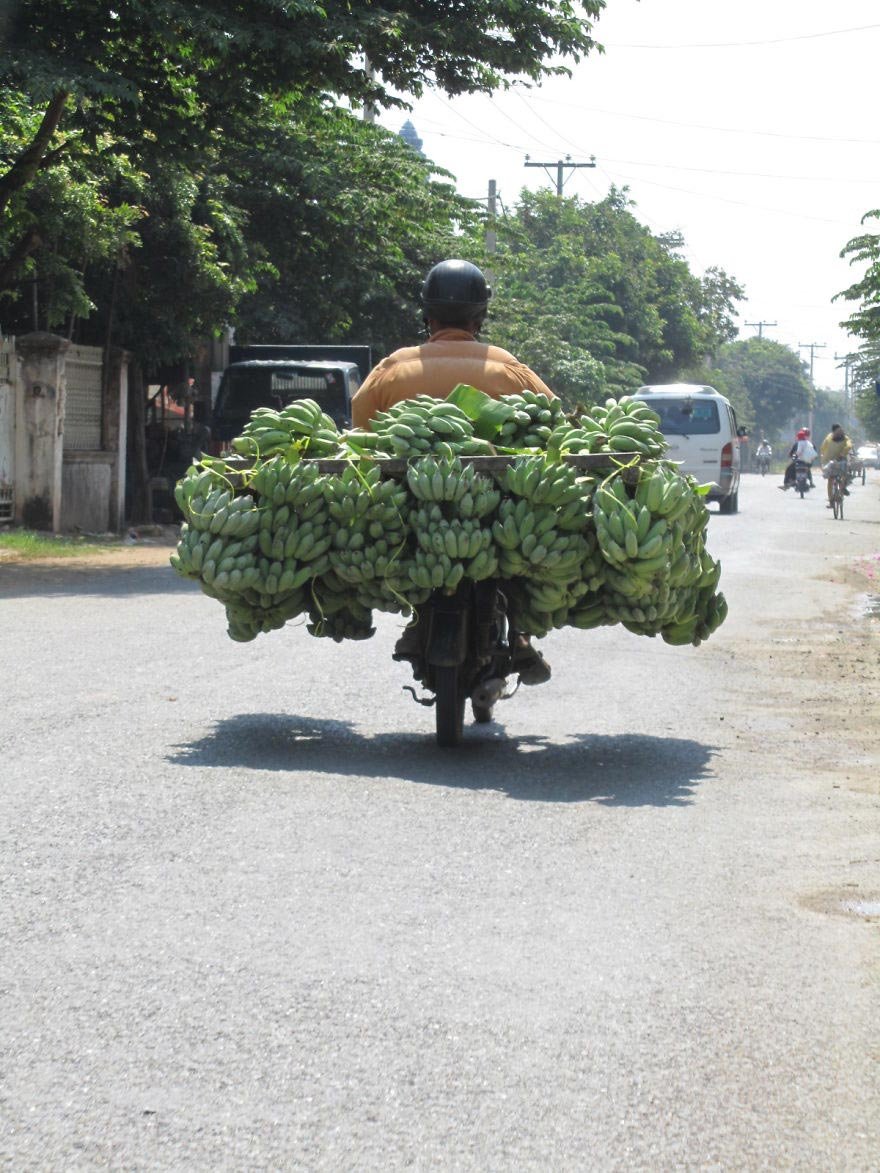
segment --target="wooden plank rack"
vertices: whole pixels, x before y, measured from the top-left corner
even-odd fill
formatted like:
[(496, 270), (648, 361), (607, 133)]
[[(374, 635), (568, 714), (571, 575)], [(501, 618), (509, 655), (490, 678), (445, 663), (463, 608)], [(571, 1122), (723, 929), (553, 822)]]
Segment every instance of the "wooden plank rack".
[[(429, 452), (407, 457), (375, 458), (371, 456), (360, 457), (353, 455), (351, 459), (325, 458), (304, 458), (304, 463), (317, 467), (321, 473), (342, 473), (351, 465), (366, 461), (379, 467), (383, 474), (390, 476), (403, 475), (411, 463), (425, 456), (431, 456)], [(643, 453), (615, 453), (567, 454), (562, 457), (563, 462), (580, 470), (605, 469), (630, 466), (645, 459)], [(462, 465), (473, 465), (478, 472), (492, 473), (501, 472), (514, 460), (529, 453), (512, 455), (474, 456), (458, 456)], [(244, 472), (253, 466), (254, 461), (249, 457), (232, 456), (221, 458), (232, 472)]]

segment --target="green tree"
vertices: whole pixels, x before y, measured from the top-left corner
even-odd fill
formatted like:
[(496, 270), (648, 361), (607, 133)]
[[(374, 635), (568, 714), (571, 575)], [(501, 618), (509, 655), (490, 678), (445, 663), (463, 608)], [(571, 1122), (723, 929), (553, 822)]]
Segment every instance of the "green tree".
[(20, 0), (5, 12), (2, 36), (6, 48), (0, 66), (0, 88), (22, 92), (39, 118), (32, 136), (0, 176), (0, 213), (16, 191), (26, 188), (52, 152), (65, 149), (55, 135), (76, 128), (93, 137), (108, 132), (129, 142), (160, 143), (164, 155), (194, 161), (212, 142), (268, 105), (290, 111), (297, 101), (329, 93), (354, 102), (403, 103), (394, 91), (418, 95), (426, 85), (437, 85), (449, 94), (478, 90), (490, 92), (512, 77), (537, 78), (565, 70), (558, 57), (578, 58), (593, 48), (592, 23), (604, 6), (604, 0), (582, 0), (577, 7), (568, 0), (512, 0), (501, 7), (490, 0), (473, 0), (465, 19), (451, 19), (444, 0), (401, 0), (353, 5), (344, 0), (330, 0), (322, 6), (300, 0), (118, 0)]
[[(797, 353), (782, 344), (766, 339), (751, 338), (727, 344), (719, 350), (716, 366), (724, 380), (726, 394), (733, 402), (741, 423), (753, 430), (776, 436), (787, 434), (794, 418), (810, 410), (812, 394), (804, 364)], [(715, 371), (709, 370), (706, 381), (722, 390), (719, 379), (713, 379)]]
[(252, 126), (246, 141), (227, 144), (221, 164), (230, 176), (230, 199), (246, 216), (248, 243), (260, 268), (259, 280), (243, 299), (233, 319), (240, 341), (281, 341), (293, 339), (355, 340), (370, 344), (379, 355), (414, 337), (420, 327), (416, 295), (425, 272), (437, 259), (458, 249), (458, 234), (477, 223), (476, 205), (457, 195), (452, 185), (398, 136), (368, 124), (339, 108), (316, 108), (283, 126), (269, 119)]
[[(841, 257), (848, 258), (850, 265), (866, 265), (865, 270), (859, 280), (837, 295), (834, 300), (844, 300), (858, 302), (858, 307), (843, 324), (854, 336), (869, 344), (880, 343), (880, 234), (867, 231), (850, 240), (840, 253)], [(880, 219), (880, 208), (866, 212), (861, 222)]]
[(636, 219), (626, 192), (615, 190), (598, 203), (556, 197), (553, 193), (524, 191), (511, 215), (497, 224), (498, 251), (486, 260), (497, 276), (497, 292), (488, 329), (489, 336), (517, 353), (567, 399), (593, 402), (607, 394), (629, 392), (645, 381), (668, 381), (683, 367), (701, 360), (708, 334), (700, 318), (705, 299), (701, 283), (678, 254), (683, 242), (676, 233), (658, 237)]
[(708, 357), (713, 361), (720, 347), (735, 340), (738, 332), (735, 316), (735, 303), (744, 300), (746, 295), (744, 288), (722, 268), (710, 265), (700, 279), (701, 295), (697, 313), (705, 334), (704, 347)]
[[(855, 389), (855, 414), (868, 436), (880, 437), (880, 396), (876, 392), (877, 382), (880, 377), (880, 233), (865, 231), (849, 241), (842, 251), (841, 256), (849, 259), (850, 265), (865, 265), (861, 278), (835, 297), (835, 301), (843, 299), (857, 303), (857, 307), (847, 320), (841, 323), (855, 337), (862, 341), (851, 371), (852, 383)], [(863, 215), (862, 224), (880, 219), (880, 209), (874, 209)]]

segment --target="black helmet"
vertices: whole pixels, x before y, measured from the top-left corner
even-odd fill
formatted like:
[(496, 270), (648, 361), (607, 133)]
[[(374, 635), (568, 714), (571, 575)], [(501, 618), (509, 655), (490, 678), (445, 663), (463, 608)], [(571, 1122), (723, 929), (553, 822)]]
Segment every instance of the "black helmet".
[(421, 292), (421, 304), (427, 316), (441, 322), (453, 322), (460, 323), (481, 317), (485, 314), (491, 294), (491, 290), (482, 271), (470, 262), (457, 259), (441, 261), (431, 269), (424, 281)]

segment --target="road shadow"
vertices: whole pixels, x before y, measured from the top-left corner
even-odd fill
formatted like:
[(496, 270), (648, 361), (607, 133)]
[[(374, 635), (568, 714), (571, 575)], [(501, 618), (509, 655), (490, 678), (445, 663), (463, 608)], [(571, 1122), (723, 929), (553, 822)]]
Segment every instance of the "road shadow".
[(148, 594), (174, 594), (199, 590), (198, 585), (177, 575), (169, 565), (129, 566), (86, 566), (28, 563), (0, 564), (0, 600), (27, 597), (101, 596), (114, 597)]
[(440, 749), (430, 735), (398, 732), (364, 736), (350, 722), (266, 713), (233, 716), (220, 722), (208, 736), (189, 744), (176, 746), (166, 760), (180, 766), (324, 774), (337, 777), (396, 778), (414, 783), (472, 790), (494, 790), (520, 801), (559, 802), (593, 802), (610, 806), (684, 806), (691, 803), (697, 784), (708, 775), (715, 748), (690, 739), (657, 737), (638, 734), (604, 735), (574, 734), (560, 744), (540, 735), (507, 736), (502, 725), (467, 726), (463, 743), (455, 749)]

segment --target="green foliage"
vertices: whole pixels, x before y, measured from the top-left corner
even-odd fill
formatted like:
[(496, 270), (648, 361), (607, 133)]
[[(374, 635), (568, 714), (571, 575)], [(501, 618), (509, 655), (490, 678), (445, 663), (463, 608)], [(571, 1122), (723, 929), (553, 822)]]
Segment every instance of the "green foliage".
[(743, 301), (746, 295), (744, 288), (724, 270), (715, 266), (710, 266), (701, 277), (701, 297), (698, 312), (698, 317), (705, 333), (704, 346), (706, 353), (713, 357), (717, 354), (719, 347), (736, 339), (738, 332), (734, 314), (734, 302)]
[[(868, 343), (880, 343), (880, 233), (865, 232), (849, 241), (841, 252), (841, 256), (848, 259), (851, 265), (862, 264), (867, 266), (859, 280), (836, 296), (835, 300), (843, 299), (858, 302), (859, 306), (843, 324), (852, 334)], [(861, 221), (880, 219), (880, 208), (866, 212)]]
[[(842, 251), (841, 256), (849, 259), (850, 265), (865, 265), (861, 278), (836, 296), (835, 300), (842, 299), (859, 303), (850, 317), (842, 323), (861, 343), (857, 358), (851, 369), (851, 379), (855, 392), (854, 406), (857, 419), (869, 437), (880, 437), (880, 397), (876, 394), (875, 385), (880, 376), (880, 234), (866, 231), (849, 241)], [(861, 222), (880, 219), (880, 208), (866, 212)]]
[(486, 334), (534, 367), (552, 387), (570, 401), (591, 402), (630, 391), (647, 381), (670, 381), (683, 366), (697, 363), (707, 348), (712, 331), (723, 330), (731, 301), (738, 288), (730, 279), (712, 285), (714, 318), (710, 326), (707, 289), (678, 254), (683, 242), (677, 235), (656, 236), (634, 216), (626, 193), (614, 190), (604, 200), (591, 204), (576, 198), (559, 200), (554, 193), (524, 191), (515, 210), (497, 224), (497, 252), (486, 260), (496, 276), (496, 297)]
[(350, 338), (372, 345), (378, 354), (391, 350), (417, 330), (417, 292), (426, 270), (439, 258), (457, 249), (456, 233), (477, 223), (474, 205), (458, 196), (451, 185), (396, 135), (367, 124), (342, 109), (326, 106), (301, 109), (295, 122), (284, 125), (267, 120), (252, 126), (246, 140), (227, 143), (222, 162), (230, 175), (230, 200), (246, 212), (248, 240), (254, 255), (263, 265), (260, 280), (243, 300), (234, 319), (240, 340), (266, 341), (300, 339), (343, 340)]
[(333, 340), (356, 331), (380, 350), (397, 342), (423, 267), (447, 251), (452, 233), (468, 226), (473, 213), (424, 162), (390, 136), (335, 108), (333, 101), (401, 105), (400, 92), (417, 94), (433, 83), (451, 94), (496, 88), (514, 76), (534, 79), (564, 70), (559, 57), (576, 59), (594, 47), (590, 29), (605, 0), (514, 0), (501, 6), (478, 0), (457, 20), (442, 0), (402, 0), (382, 6), (301, 0), (145, 0), (121, 5), (102, 0), (20, 0), (2, 16), (0, 175), (0, 287), (9, 291), (3, 325), (32, 327), (21, 297), (37, 278), (39, 325), (55, 328), (93, 311), (86, 340), (104, 340), (112, 327), (118, 341), (150, 360), (191, 354), (195, 333), (215, 331), (232, 319), (243, 296), (241, 330), (288, 338), (291, 331)]
[(855, 414), (864, 432), (865, 437), (875, 441), (880, 437), (880, 396), (876, 393), (873, 383), (868, 386), (861, 388), (856, 392), (855, 401)]
[(794, 351), (779, 343), (765, 339), (753, 338), (726, 344), (720, 348), (715, 368), (706, 372), (704, 379), (732, 400), (740, 423), (757, 433), (787, 435), (792, 419), (800, 414), (805, 417), (811, 406), (811, 391), (804, 363)]

